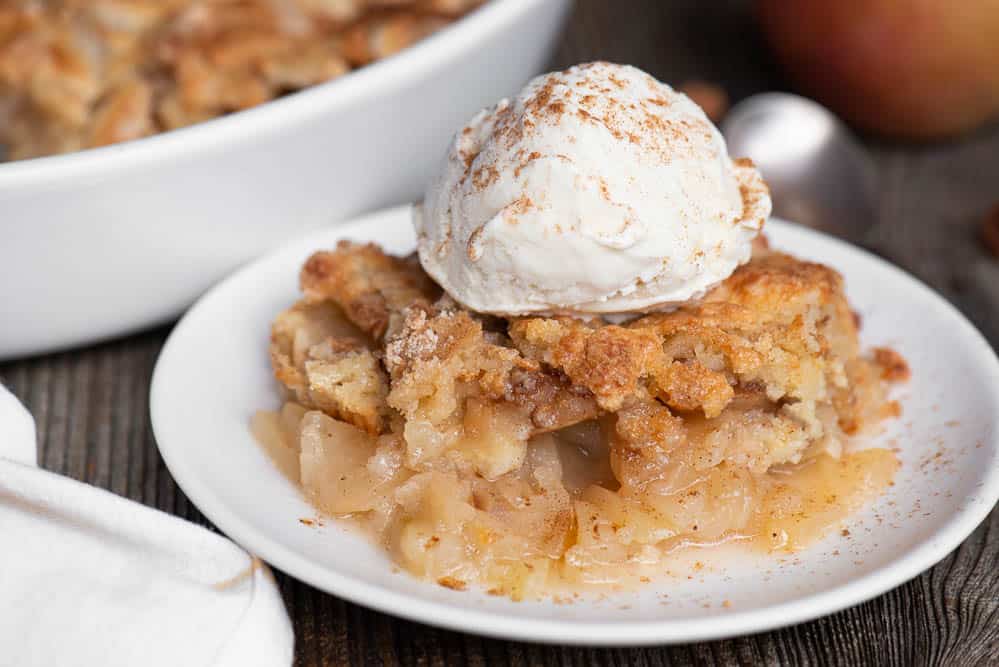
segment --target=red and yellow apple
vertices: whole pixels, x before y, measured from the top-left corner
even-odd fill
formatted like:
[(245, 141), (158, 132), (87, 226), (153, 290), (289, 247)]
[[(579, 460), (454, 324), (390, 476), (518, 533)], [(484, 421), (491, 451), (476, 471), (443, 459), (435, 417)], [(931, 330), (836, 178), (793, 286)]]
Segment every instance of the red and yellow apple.
[(799, 88), (862, 129), (899, 137), (925, 139), (942, 138), (968, 131), (999, 114), (999, 0), (757, 0), (758, 17), (776, 56)]

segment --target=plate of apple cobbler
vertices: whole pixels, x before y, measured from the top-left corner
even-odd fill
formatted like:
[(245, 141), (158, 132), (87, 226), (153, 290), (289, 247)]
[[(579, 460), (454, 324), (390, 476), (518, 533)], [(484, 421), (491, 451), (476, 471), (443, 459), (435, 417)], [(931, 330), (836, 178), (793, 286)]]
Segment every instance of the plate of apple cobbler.
[(998, 372), (994, 354), (973, 327), (944, 300), (903, 272), (870, 254), (805, 228), (771, 219), (750, 260), (696, 303), (614, 324), (548, 315), (505, 317), (475, 313), (451, 300), (415, 261), (410, 209), (404, 206), (301, 240), (243, 269), (208, 293), (176, 327), (157, 364), (150, 405), (160, 453), (185, 493), (221, 530), (281, 570), (348, 600), (422, 622), (502, 637), (586, 644), (637, 644), (708, 639), (798, 622), (863, 601), (903, 582), (947, 555), (980, 521), (996, 501)]
[(767, 182), (750, 159), (730, 157), (723, 137), (693, 100), (635, 67), (595, 61), (535, 77), (520, 93), (478, 113), (457, 131), (421, 201), (298, 241), (239, 272), (202, 298), (175, 329), (157, 365), (150, 404), (158, 446), (179, 485), (220, 529), (279, 568), (333, 594), (407, 618), (482, 634), (560, 643), (631, 644), (691, 641), (756, 631), (813, 618), (872, 597), (914, 576), (947, 554), (984, 518), (999, 494), (999, 363), (986, 341), (949, 304), (899, 269), (841, 241), (772, 217)]

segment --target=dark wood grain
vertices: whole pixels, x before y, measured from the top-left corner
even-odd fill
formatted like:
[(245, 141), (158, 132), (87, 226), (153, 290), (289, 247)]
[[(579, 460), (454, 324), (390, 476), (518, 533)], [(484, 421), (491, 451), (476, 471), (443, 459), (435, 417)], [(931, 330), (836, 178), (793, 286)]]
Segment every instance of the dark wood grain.
[[(383, 615), (346, 603), (278, 572), (285, 603), (295, 623), (297, 662), (301, 666), (384, 664), (453, 665), (586, 665), (667, 667), (674, 665), (999, 665), (999, 513), (993, 512), (976, 532), (940, 564), (910, 582), (870, 602), (823, 619), (774, 632), (720, 642), (628, 650), (595, 650), (519, 644), (442, 631)], [(204, 525), (209, 525), (175, 485), (157, 452), (148, 423), (148, 385), (154, 361), (169, 329), (163, 328), (114, 343), (0, 366), (0, 380), (25, 402), (36, 418), (43, 466)], [(993, 126), (961, 141), (924, 147), (869, 143), (879, 165), (883, 188), (880, 223), (864, 242), (922, 279), (958, 306), (983, 331), (993, 346), (999, 345), (999, 261), (989, 257), (977, 240), (979, 218), (999, 196), (999, 128)], [(632, 63), (675, 85), (696, 77), (720, 83), (734, 99), (762, 90), (786, 87), (762, 45), (745, 2), (635, 0), (631, 2), (581, 1), (554, 60), (556, 67), (595, 58)]]

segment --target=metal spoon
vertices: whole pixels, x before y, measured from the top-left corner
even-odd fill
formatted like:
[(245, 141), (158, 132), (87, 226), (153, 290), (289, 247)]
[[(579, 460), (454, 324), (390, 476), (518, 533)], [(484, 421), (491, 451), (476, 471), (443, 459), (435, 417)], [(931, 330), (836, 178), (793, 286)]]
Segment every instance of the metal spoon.
[(771, 189), (775, 215), (811, 227), (857, 242), (862, 241), (866, 233), (877, 221), (877, 174), (873, 161), (850, 130), (827, 109), (803, 97), (782, 93), (766, 93), (748, 97), (730, 111), (722, 125), (730, 154), (739, 157), (750, 157), (757, 165)]

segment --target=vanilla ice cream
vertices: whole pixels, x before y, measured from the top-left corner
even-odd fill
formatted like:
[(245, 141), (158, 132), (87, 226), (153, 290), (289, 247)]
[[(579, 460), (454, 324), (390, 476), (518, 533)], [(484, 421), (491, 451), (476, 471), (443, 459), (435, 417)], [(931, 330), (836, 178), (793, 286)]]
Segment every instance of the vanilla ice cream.
[(722, 136), (693, 101), (636, 68), (597, 62), (537, 77), (515, 98), (478, 113), (455, 137), (441, 170), (414, 216), (423, 268), (456, 300), (472, 310), (508, 315), (535, 313), (583, 315), (646, 312), (689, 301), (724, 279), (751, 256), (751, 244), (772, 209), (767, 188), (750, 161), (730, 160)]

